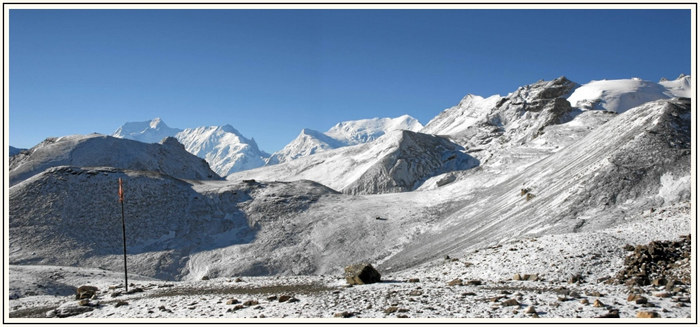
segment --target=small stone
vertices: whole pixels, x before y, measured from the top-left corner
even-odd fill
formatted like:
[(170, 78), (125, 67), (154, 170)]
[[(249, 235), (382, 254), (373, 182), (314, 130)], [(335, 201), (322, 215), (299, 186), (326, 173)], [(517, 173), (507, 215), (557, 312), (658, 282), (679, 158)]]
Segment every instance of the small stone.
[(470, 285), (477, 286), (482, 284), (483, 283), (479, 280), (470, 280), (465, 284)]
[(286, 302), (291, 303), (299, 302), (301, 301), (297, 298), (293, 297), (291, 298)]
[(205, 281), (210, 279), (209, 276), (206, 275), (202, 277), (201, 280)]
[(635, 303), (638, 304), (644, 304), (648, 302), (647, 298), (646, 298), (642, 296), (641, 296), (635, 300)]
[(397, 315), (397, 318), (409, 318), (409, 316), (407, 315)]
[(239, 282), (243, 282), (243, 279), (239, 278), (235, 278), (234, 282), (239, 283)]
[(266, 299), (269, 301), (274, 301), (278, 299), (279, 298), (275, 295), (271, 295), (273, 296), (270, 296)]
[(502, 302), (501, 301), (501, 305), (505, 307), (506, 306), (519, 306), (519, 302), (517, 300), (513, 299), (509, 299)]
[(605, 305), (598, 299), (596, 299), (593, 304), (594, 307), (602, 307)]
[(536, 312), (532, 314), (531, 317), (534, 318), (540, 318), (540, 317)]
[(410, 294), (408, 295), (413, 296), (419, 296), (423, 294), (424, 293), (420, 290), (414, 290), (408, 293)]
[(292, 296), (287, 295), (283, 295), (279, 297), (278, 301), (281, 302), (285, 302), (289, 301), (292, 297)]
[(513, 280), (519, 281), (522, 280), (522, 276), (521, 278), (520, 274), (517, 274), (513, 275)]
[(237, 311), (245, 308), (245, 306), (240, 304), (238, 305), (237, 305), (230, 310), (234, 311)]
[(599, 318), (620, 318), (619, 313), (619, 311), (615, 310), (610, 310), (609, 312), (603, 315), (596, 317)]
[(90, 300), (88, 299), (83, 299), (78, 302), (78, 305), (83, 306), (89, 306), (90, 304)]
[(118, 301), (115, 305), (115, 307), (119, 307), (121, 306), (128, 305), (128, 302), (124, 301), (120, 301), (122, 300)]
[(337, 318), (348, 318), (353, 316), (355, 314), (345, 311), (343, 312), (342, 312), (334, 314), (334, 317)]
[(118, 291), (111, 293), (111, 295), (110, 295), (112, 298), (117, 297), (122, 295), (122, 292)]
[(384, 310), (385, 314), (390, 314), (398, 311), (399, 308), (396, 306), (391, 306), (389, 307)]
[(416, 283), (420, 282), (419, 278), (412, 278), (407, 281), (410, 283)]
[(227, 305), (231, 305), (241, 303), (236, 299), (230, 299), (228, 300), (227, 300), (225, 304)]
[(455, 279), (449, 282), (448, 283), (449, 286), (462, 286), (463, 284), (462, 280), (460, 279)]
[(659, 316), (657, 312), (653, 311), (641, 311), (637, 313), (636, 317), (639, 318), (658, 318)]
[(589, 303), (588, 299), (583, 299), (579, 301), (581, 302), (580, 303), (584, 305), (588, 305)]
[(536, 312), (536, 310), (534, 306), (528, 306), (525, 312), (525, 313), (530, 314), (535, 314)]
[(247, 307), (255, 305), (257, 305), (260, 303), (256, 300), (248, 300), (243, 303), (243, 305)]
[(401, 313), (405, 313), (410, 311), (409, 309), (405, 308), (402, 308), (398, 309), (398, 312)]

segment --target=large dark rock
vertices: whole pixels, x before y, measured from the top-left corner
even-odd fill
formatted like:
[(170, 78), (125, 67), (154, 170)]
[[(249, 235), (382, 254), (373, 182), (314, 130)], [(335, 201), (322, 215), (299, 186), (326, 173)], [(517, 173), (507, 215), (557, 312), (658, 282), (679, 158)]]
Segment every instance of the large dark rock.
[(345, 267), (345, 277), (348, 284), (353, 285), (369, 284), (374, 283), (380, 282), (381, 278), (381, 274), (370, 264), (366, 263), (359, 263), (361, 264), (356, 264)]

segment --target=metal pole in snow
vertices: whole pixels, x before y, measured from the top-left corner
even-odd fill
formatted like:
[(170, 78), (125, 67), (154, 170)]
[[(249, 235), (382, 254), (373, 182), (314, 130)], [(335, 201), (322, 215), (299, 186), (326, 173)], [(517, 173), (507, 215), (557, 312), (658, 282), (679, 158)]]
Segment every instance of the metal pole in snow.
[(127, 265), (126, 242), (125, 222), (124, 213), (124, 204), (122, 183), (122, 179), (119, 177), (119, 200), (121, 204), (122, 223), (123, 239), (124, 266), (125, 287), (125, 291), (128, 292), (128, 288)]

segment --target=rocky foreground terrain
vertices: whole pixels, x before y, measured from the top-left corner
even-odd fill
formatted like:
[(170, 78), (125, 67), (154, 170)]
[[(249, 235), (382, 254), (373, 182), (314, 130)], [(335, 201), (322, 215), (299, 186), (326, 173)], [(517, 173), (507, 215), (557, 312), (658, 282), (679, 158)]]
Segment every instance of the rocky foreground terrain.
[[(691, 280), (689, 203), (685, 203), (649, 210), (616, 227), (599, 231), (522, 238), (452, 256), (444, 256), (415, 268), (382, 275), (379, 283), (350, 286), (343, 275), (250, 277), (238, 276), (211, 278), (204, 276), (202, 280), (182, 282), (158, 280), (141, 276), (130, 276), (129, 294), (123, 290), (123, 275), (112, 270), (52, 266), (12, 266), (9, 276), (25, 274), (22, 282), (10, 286), (10, 318), (66, 317), (70, 321), (75, 318), (155, 318), (147, 321), (165, 321), (169, 318), (205, 318), (217, 321), (240, 318), (261, 318), (265, 321), (291, 322), (290, 318), (360, 319), (365, 318), (424, 318), (428, 319), (493, 318), (523, 319), (544, 318), (582, 318), (621, 318), (691, 318)], [(94, 286), (98, 290), (82, 299), (76, 299), (77, 286)]]

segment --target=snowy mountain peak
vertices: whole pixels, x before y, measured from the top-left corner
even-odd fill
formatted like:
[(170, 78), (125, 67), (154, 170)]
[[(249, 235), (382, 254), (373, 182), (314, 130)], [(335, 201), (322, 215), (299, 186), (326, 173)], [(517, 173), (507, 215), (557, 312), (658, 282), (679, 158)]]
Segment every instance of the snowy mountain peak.
[(349, 145), (365, 143), (376, 139), (390, 131), (399, 130), (419, 131), (423, 126), (416, 119), (408, 115), (403, 115), (395, 118), (375, 118), (340, 122), (327, 131), (325, 134), (333, 138)]
[(161, 118), (157, 117), (152, 120), (151, 121), (149, 125), (150, 125), (150, 128), (157, 129), (161, 124), (166, 127), (168, 126), (163, 122), (162, 122)]
[(188, 128), (174, 135), (184, 146), (187, 151), (205, 159), (210, 165), (214, 171), (223, 176), (225, 176), (233, 172), (260, 167), (265, 164), (265, 160), (269, 155), (259, 149), (254, 140), (246, 138), (230, 125), (220, 126), (206, 126), (195, 128)]
[(621, 113), (645, 103), (656, 100), (674, 97), (690, 97), (690, 79), (683, 75), (673, 81), (661, 81), (657, 83), (636, 78), (611, 80), (594, 80), (576, 89), (567, 99), (573, 107), (578, 107), (582, 109), (589, 109), (604, 110), (619, 113)]
[(161, 118), (154, 118), (153, 120), (140, 122), (127, 122), (119, 128), (113, 133), (113, 137), (129, 139), (146, 143), (158, 143), (166, 137), (175, 135), (182, 130), (180, 129), (168, 127)]

